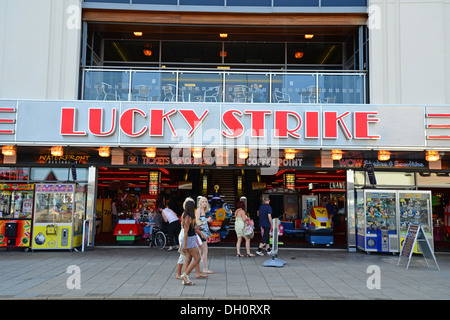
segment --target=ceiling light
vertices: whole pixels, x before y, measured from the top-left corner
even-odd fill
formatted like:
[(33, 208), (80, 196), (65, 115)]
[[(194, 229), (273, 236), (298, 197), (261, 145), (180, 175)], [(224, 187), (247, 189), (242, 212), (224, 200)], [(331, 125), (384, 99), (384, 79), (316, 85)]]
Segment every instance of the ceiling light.
[(52, 156), (59, 157), (63, 155), (63, 147), (61, 146), (55, 146), (51, 148), (51, 152)]
[(148, 49), (144, 49), (143, 52), (144, 55), (147, 56), (152, 56), (152, 50)]
[(425, 156), (427, 161), (438, 161), (440, 159), (440, 155), (439, 155), (438, 151), (426, 151), (426, 152)]
[(332, 150), (332, 155), (331, 153), (332, 160), (341, 160), (342, 158), (343, 152), (340, 150)]
[(249, 149), (245, 148), (240, 148), (239, 150), (238, 148), (238, 153), (239, 159), (247, 159), (249, 155)]
[(110, 147), (102, 147), (100, 148), (99, 149), (99, 156), (102, 157), (109, 157), (110, 155)]
[(146, 152), (146, 156), (149, 158), (155, 158), (156, 156), (156, 148), (148, 148), (144, 151)]
[(381, 150), (379, 151), (378, 152), (378, 160), (381, 161), (386, 161), (390, 160), (390, 153), (389, 151)]
[(226, 57), (227, 55), (227, 51), (225, 51), (221, 50), (220, 53), (220, 57)]
[(133, 32), (136, 37), (141, 37), (143, 34), (143, 32), (137, 31), (135, 32)]
[(201, 148), (194, 148), (193, 151), (193, 157), (197, 159), (202, 158), (202, 153), (203, 149)]
[(228, 36), (228, 34), (226, 33), (221, 33), (219, 34), (220, 38), (227, 38)]
[(305, 52), (298, 51), (294, 53), (296, 54), (294, 55), (296, 59), (301, 59), (303, 57), (304, 53)]
[(285, 159), (290, 160), (294, 159), (295, 158), (295, 154), (297, 152), (293, 149), (285, 149)]
[(304, 38), (305, 36), (305, 39), (311, 39), (315, 36), (312, 34), (305, 34)]
[(2, 147), (2, 154), (6, 156), (12, 156), (16, 154), (16, 150), (15, 146), (11, 145), (7, 145)]

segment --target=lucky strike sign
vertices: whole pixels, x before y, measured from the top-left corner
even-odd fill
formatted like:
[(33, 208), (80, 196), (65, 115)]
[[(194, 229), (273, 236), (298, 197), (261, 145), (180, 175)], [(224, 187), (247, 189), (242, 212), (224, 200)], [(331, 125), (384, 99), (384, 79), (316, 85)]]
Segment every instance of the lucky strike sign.
[[(369, 134), (370, 124), (379, 122), (376, 111), (367, 112), (363, 111), (345, 111), (341, 113), (336, 111), (308, 111), (300, 112), (293, 110), (248, 110), (230, 109), (220, 114), (221, 122), (225, 128), (219, 132), (225, 138), (237, 138), (241, 136), (249, 129), (252, 138), (265, 138), (270, 130), (274, 138), (302, 137), (301, 129), (304, 125), (304, 139), (319, 139), (322, 130), (324, 139), (337, 139), (339, 130), (348, 139), (379, 139), (380, 135)], [(140, 108), (130, 108), (119, 114), (117, 108), (112, 108), (109, 115), (110, 121), (105, 123), (105, 110), (101, 108), (89, 108), (87, 121), (76, 121), (77, 108), (61, 108), (60, 132), (61, 136), (78, 136), (93, 135), (99, 137), (113, 135), (119, 127), (121, 132), (129, 137), (139, 137), (146, 134), (151, 137), (161, 137), (165, 135), (165, 125), (169, 130), (169, 134), (173, 137), (179, 137), (178, 130), (183, 129), (187, 133), (187, 137), (191, 137), (208, 119), (209, 109), (196, 111), (187, 109), (164, 108), (154, 108), (147, 110)], [(177, 114), (184, 120), (183, 126), (179, 128), (174, 124), (174, 119)], [(247, 129), (244, 124), (244, 118), (250, 118), (250, 125)], [(135, 121), (139, 118), (147, 123), (138, 126)], [(272, 122), (267, 118), (273, 118)], [(291, 120), (292, 126), (288, 125)]]
[(22, 145), (75, 145), (80, 146), (191, 147), (197, 146), (206, 148), (229, 147), (267, 148), (325, 149), (338, 148), (346, 150), (356, 150), (376, 148), (394, 148), (415, 150), (433, 147), (448, 148), (450, 144), (450, 119), (449, 106), (395, 105), (338, 105), (272, 104), (204, 103), (119, 102), (97, 101), (64, 101), (0, 100), (0, 143)]

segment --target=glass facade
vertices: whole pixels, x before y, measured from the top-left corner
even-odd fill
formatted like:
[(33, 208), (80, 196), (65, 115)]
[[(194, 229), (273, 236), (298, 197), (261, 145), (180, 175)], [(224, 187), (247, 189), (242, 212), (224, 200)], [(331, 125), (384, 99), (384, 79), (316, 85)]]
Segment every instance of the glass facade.
[(100, 3), (123, 4), (147, 4), (170, 5), (192, 5), (215, 6), (236, 6), (243, 7), (241, 6), (254, 7), (320, 7), (318, 6), (327, 7), (348, 7), (352, 6), (356, 7), (367, 6), (367, 0), (292, 0), (83, 0), (87, 3)]
[(339, 103), (360, 104), (365, 102), (365, 73), (357, 72), (335, 73), (325, 73), (321, 72), (307, 73), (247, 72), (217, 71), (168, 71), (96, 69), (85, 69), (84, 74), (83, 100), (123, 101), (151, 101), (174, 102), (229, 102), (252, 103)]

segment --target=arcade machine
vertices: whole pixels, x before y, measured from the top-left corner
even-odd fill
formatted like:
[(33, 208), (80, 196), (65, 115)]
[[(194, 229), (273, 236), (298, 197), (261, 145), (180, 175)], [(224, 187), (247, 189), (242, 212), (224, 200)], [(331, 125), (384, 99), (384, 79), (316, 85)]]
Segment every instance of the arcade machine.
[[(428, 241), (433, 249), (433, 240), (432, 216), (431, 205), (431, 191), (398, 191), (399, 199), (399, 216), (400, 238), (400, 245), (402, 248), (404, 239), (405, 239), (409, 224), (421, 225), (422, 226)], [(416, 244), (412, 253), (421, 253)]]
[(55, 249), (62, 249), (71, 250), (82, 245), (83, 221), (85, 217), (86, 208), (86, 191), (85, 187), (75, 183), (42, 183), (36, 184), (35, 191), (35, 213), (33, 219), (32, 250), (37, 250), (44, 249), (48, 250)]
[(30, 246), (30, 238), (32, 221), (34, 184), (1, 183), (0, 186), (0, 247), (21, 247), (28, 250)]
[(312, 208), (313, 207), (318, 205), (318, 196), (316, 195), (302, 195), (302, 214), (301, 219), (304, 219), (311, 210)]
[(329, 245), (334, 243), (332, 216), (330, 217), (326, 208), (322, 207), (315, 206), (311, 208), (310, 213), (306, 215), (302, 222), (303, 227), (306, 231), (306, 240), (312, 244), (324, 244)]
[(210, 202), (210, 206), (211, 208), (209, 214), (206, 216), (213, 218), (209, 225), (210, 230), (212, 231), (212, 235), (208, 239), (208, 243), (214, 243), (219, 242), (228, 235), (229, 231), (229, 224), (233, 215), (230, 207), (222, 198), (219, 194), (219, 186), (215, 184), (214, 188), (215, 192)]
[(399, 240), (398, 225), (396, 211), (397, 191), (389, 190), (357, 190), (357, 213), (356, 217), (357, 223), (357, 247), (362, 250), (368, 253), (373, 252), (378, 252), (395, 253), (399, 252)]

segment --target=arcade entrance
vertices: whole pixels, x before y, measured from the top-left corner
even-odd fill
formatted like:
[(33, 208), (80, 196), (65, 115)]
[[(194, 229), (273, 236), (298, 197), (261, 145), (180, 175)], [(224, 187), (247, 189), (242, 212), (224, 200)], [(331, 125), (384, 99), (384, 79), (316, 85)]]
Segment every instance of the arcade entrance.
[[(218, 231), (219, 235), (212, 245), (234, 245), (236, 240), (233, 217), (238, 200), (244, 200), (248, 214), (258, 227), (258, 211), (263, 195), (269, 195), (274, 215), (282, 221), (284, 232), (280, 240), (286, 246), (309, 246), (305, 228), (302, 222), (311, 211), (313, 206), (322, 206), (333, 205), (335, 216), (331, 219), (334, 225), (332, 246), (344, 247), (346, 243), (346, 207), (345, 170), (280, 170), (277, 174), (268, 176), (261, 175), (259, 169), (236, 169), (170, 168), (143, 168), (131, 167), (115, 168), (101, 167), (98, 175), (96, 239), (96, 245), (120, 245), (114, 233), (118, 220), (135, 219), (145, 225), (161, 204), (168, 204), (179, 216), (183, 212), (182, 205), (187, 196), (196, 199), (205, 195), (213, 206), (212, 211), (223, 205), (225, 212), (224, 226)], [(146, 245), (146, 238), (144, 234), (134, 240), (132, 245)], [(252, 243), (257, 244), (259, 240), (259, 228), (256, 228)]]

